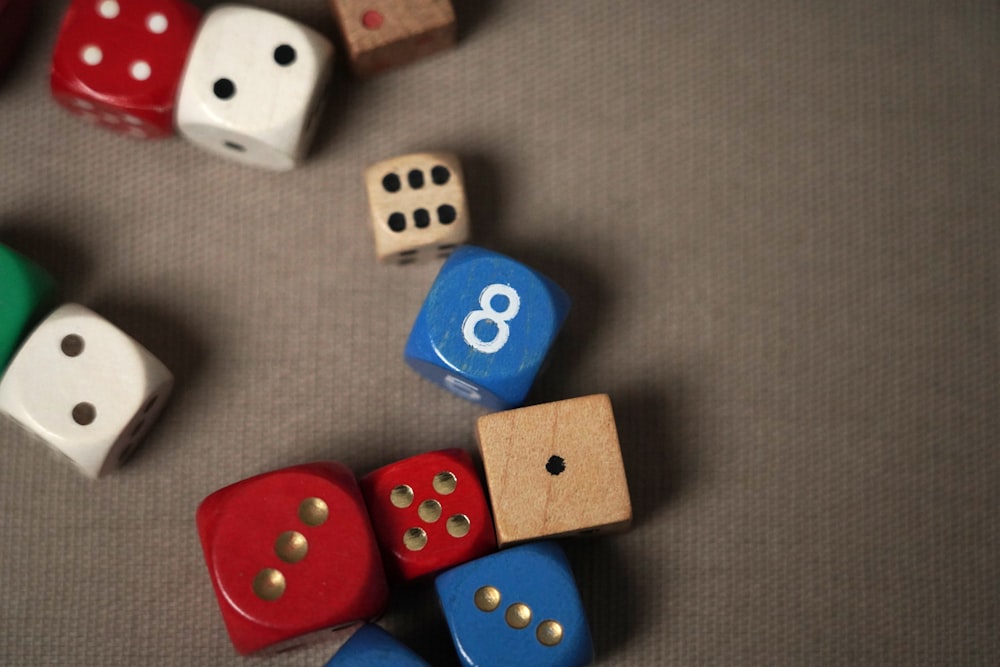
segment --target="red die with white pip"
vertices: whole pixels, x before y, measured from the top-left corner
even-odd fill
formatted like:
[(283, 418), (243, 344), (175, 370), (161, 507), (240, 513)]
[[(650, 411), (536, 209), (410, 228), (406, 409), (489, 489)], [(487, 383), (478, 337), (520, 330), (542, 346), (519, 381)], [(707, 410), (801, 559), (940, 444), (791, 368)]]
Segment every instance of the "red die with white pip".
[(71, 112), (108, 129), (137, 138), (159, 138), (173, 135), (173, 114), (177, 90), (188, 53), (201, 17), (201, 11), (183, 0), (72, 0), (66, 12), (52, 58), (50, 85), (55, 100)]
[(471, 457), (462, 449), (447, 449), (419, 455), (399, 461), (374, 471), (361, 479), (361, 485), (388, 571), (397, 579), (407, 581), (452, 567), (495, 551), (497, 547), (492, 518), (484, 490)]
[(352, 472), (345, 465), (330, 462), (293, 466), (246, 479), (212, 493), (198, 507), (196, 518), (204, 555), (227, 630), (237, 651), (244, 655), (269, 647), (275, 650), (308, 641), (305, 635), (373, 619), (383, 612), (388, 599), (388, 587), (382, 562), (359, 486)]

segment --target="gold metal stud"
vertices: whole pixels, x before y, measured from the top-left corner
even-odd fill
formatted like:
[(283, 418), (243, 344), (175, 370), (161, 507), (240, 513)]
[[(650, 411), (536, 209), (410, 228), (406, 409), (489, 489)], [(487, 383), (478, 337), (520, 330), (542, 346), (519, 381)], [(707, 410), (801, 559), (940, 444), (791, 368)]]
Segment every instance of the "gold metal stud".
[(471, 522), (468, 516), (461, 514), (457, 514), (448, 518), (446, 525), (446, 529), (449, 535), (455, 538), (461, 538), (466, 536), (469, 532), (471, 528)]
[(418, 508), (418, 515), (424, 522), (431, 523), (435, 522), (440, 518), (442, 511), (442, 506), (438, 501), (431, 499), (422, 502)]
[(530, 607), (523, 603), (515, 603), (506, 609), (505, 618), (506, 622), (511, 628), (518, 629), (522, 629), (530, 625), (532, 614)]
[(257, 596), (266, 601), (273, 601), (279, 599), (285, 591), (286, 583), (284, 575), (278, 570), (271, 568), (265, 568), (259, 572), (253, 581), (253, 591)]
[(536, 638), (542, 644), (549, 647), (558, 645), (562, 641), (563, 635), (563, 627), (559, 622), (552, 620), (546, 620), (540, 623), (536, 631)]
[(298, 509), (298, 515), (300, 520), (308, 526), (316, 527), (322, 525), (329, 517), (329, 508), (326, 502), (319, 498), (313, 497), (303, 499)]
[(409, 529), (404, 533), (403, 538), (404, 546), (411, 551), (419, 551), (425, 547), (428, 540), (426, 532), (422, 528), (414, 527)]
[(390, 501), (394, 507), (403, 509), (409, 507), (412, 503), (414, 499), (414, 493), (411, 487), (407, 485), (401, 485), (394, 487), (390, 493)]
[(442, 471), (435, 475), (433, 482), (433, 487), (436, 492), (442, 495), (448, 495), (454, 492), (457, 486), (457, 477), (452, 473), (448, 471)]
[(305, 536), (296, 531), (285, 531), (277, 539), (275, 545), (275, 554), (282, 560), (288, 563), (295, 563), (303, 559), (306, 555), (308, 551), (308, 542)]
[(499, 590), (492, 586), (483, 586), (476, 591), (474, 597), (475, 606), (480, 610), (486, 612), (491, 612), (495, 610), (499, 607), (501, 600), (501, 594)]

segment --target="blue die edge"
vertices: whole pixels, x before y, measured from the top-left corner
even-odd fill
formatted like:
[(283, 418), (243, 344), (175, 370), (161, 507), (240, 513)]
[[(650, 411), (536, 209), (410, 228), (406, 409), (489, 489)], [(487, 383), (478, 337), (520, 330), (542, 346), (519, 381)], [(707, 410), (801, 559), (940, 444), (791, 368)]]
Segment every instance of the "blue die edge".
[(430, 667), (428, 664), (390, 634), (377, 625), (368, 624), (356, 632), (333, 656), (323, 667)]

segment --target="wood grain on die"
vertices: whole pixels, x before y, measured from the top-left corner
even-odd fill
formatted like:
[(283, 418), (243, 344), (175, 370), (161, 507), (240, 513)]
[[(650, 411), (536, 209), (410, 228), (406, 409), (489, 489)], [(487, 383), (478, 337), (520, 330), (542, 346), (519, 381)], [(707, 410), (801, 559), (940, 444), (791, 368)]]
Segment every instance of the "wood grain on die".
[(449, 153), (419, 153), (395, 157), (372, 165), (365, 170), (364, 177), (375, 244), (376, 257), (380, 262), (410, 263), (445, 257), (457, 246), (467, 241), (469, 236), (469, 221), (461, 165), (457, 156)]
[(455, 16), (450, 0), (330, 0), (333, 13), (338, 24), (353, 72), (358, 78), (366, 78), (450, 47), (455, 43)]
[(610, 399), (607, 395), (599, 394), (486, 415), (477, 421), (477, 436), (494, 513), (499, 546), (545, 537), (625, 528), (630, 524), (632, 512), (627, 483)]

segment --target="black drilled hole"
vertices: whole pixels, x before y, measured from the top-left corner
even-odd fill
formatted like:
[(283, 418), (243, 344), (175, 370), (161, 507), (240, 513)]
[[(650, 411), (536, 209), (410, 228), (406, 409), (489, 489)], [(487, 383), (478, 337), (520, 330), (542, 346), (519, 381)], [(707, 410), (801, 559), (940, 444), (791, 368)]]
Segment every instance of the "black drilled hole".
[(397, 193), (401, 188), (401, 182), (399, 176), (394, 173), (390, 173), (383, 177), (382, 182), (383, 188), (389, 193)]
[(287, 44), (282, 44), (275, 49), (273, 56), (276, 63), (284, 67), (292, 64), (296, 59), (296, 52), (294, 48)]
[(236, 89), (235, 84), (227, 78), (219, 78), (213, 85), (213, 91), (216, 97), (223, 100), (227, 100), (231, 98), (235, 95)]
[(450, 178), (450, 171), (446, 166), (439, 165), (432, 168), (431, 174), (432, 181), (437, 185), (443, 185), (447, 183)]
[(422, 171), (415, 168), (408, 173), (407, 178), (410, 187), (414, 189), (421, 189), (424, 185), (424, 175)]
[(75, 334), (71, 334), (64, 337), (61, 342), (61, 350), (67, 357), (74, 357), (78, 356), (83, 352), (84, 346), (84, 342), (83, 338)]
[(457, 211), (453, 206), (445, 204), (438, 207), (437, 212), (439, 220), (441, 224), (450, 224), (457, 219)]
[(418, 228), (425, 228), (429, 226), (430, 222), (430, 213), (425, 209), (420, 208), (414, 211), (413, 215), (415, 226)]
[(86, 402), (82, 402), (73, 407), (72, 413), (72, 417), (75, 422), (82, 426), (90, 425), (96, 418), (96, 408), (91, 404)]
[(246, 152), (246, 147), (241, 144), (235, 142), (229, 141), (225, 141), (223, 145), (227, 148), (233, 150), (237, 152)]
[(406, 224), (406, 219), (404, 214), (399, 212), (393, 212), (388, 219), (388, 225), (391, 230), (395, 232), (401, 232), (405, 230)]
[(554, 476), (558, 475), (565, 471), (566, 468), (565, 461), (561, 456), (553, 455), (548, 460), (545, 467), (547, 472)]

